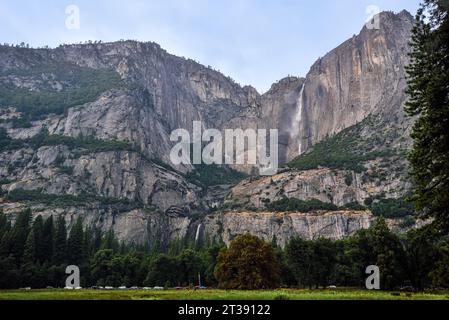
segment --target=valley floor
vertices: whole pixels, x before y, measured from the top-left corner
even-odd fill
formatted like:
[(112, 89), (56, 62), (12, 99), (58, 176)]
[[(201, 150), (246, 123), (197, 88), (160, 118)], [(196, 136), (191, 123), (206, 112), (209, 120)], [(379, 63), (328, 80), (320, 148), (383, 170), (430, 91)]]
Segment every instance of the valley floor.
[(449, 300), (449, 291), (445, 292), (429, 293), (414, 293), (374, 291), (345, 289), (340, 289), (336, 290), (283, 290), (261, 291), (235, 291), (213, 290), (192, 291), (188, 290), (183, 291), (171, 290), (158, 291), (152, 290), (145, 291), (141, 290), (106, 291), (88, 290), (71, 291), (61, 290), (32, 290), (28, 291), (18, 290), (8, 290), (0, 291), (0, 300)]

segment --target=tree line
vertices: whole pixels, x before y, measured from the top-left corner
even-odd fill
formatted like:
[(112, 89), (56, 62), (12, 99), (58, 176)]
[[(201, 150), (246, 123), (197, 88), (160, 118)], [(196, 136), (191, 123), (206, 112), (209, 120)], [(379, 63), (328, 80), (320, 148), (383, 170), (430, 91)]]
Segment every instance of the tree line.
[(365, 270), (368, 265), (376, 265), (380, 268), (382, 289), (394, 289), (406, 286), (421, 289), (432, 287), (449, 287), (449, 243), (430, 226), (413, 230), (402, 236), (395, 235), (389, 229), (384, 219), (379, 218), (370, 229), (360, 231), (351, 237), (337, 241), (324, 239), (308, 240), (294, 238), (283, 248), (278, 246), (274, 238), (271, 244), (249, 235), (238, 236), (227, 248), (223, 243), (210, 242), (199, 244), (186, 240), (175, 241), (165, 248), (159, 245), (141, 246), (119, 242), (113, 231), (103, 232), (93, 227), (83, 227), (83, 220), (79, 217), (68, 231), (64, 216), (44, 218), (38, 215), (33, 221), (31, 210), (25, 210), (19, 214), (13, 224), (0, 212), (0, 289), (25, 287), (40, 288), (64, 286), (66, 277), (65, 268), (69, 265), (77, 265), (81, 272), (81, 283), (83, 287), (98, 286), (137, 286), (192, 287), (201, 284), (210, 287), (218, 287), (226, 289), (265, 289), (283, 286), (288, 287), (317, 288), (332, 285), (348, 287), (364, 287), (366, 277)]

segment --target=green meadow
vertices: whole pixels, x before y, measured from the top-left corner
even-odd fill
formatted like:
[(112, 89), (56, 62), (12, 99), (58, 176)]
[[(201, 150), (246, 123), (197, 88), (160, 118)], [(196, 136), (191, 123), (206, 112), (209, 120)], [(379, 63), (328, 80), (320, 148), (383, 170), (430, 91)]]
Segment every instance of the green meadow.
[(334, 290), (299, 290), (279, 289), (281, 290), (259, 291), (246, 291), (204, 290), (197, 291), (189, 290), (118, 290), (114, 291), (82, 290), (71, 291), (67, 290), (16, 290), (0, 291), (0, 300), (449, 300), (449, 292), (436, 292), (414, 293), (359, 290), (344, 289)]

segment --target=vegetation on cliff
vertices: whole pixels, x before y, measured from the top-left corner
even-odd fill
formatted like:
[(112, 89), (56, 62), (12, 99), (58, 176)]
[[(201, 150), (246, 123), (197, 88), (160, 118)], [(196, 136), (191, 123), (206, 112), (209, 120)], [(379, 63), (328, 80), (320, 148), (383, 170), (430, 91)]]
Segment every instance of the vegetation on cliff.
[(328, 138), (318, 143), (308, 152), (291, 161), (287, 166), (294, 169), (305, 170), (316, 169), (320, 167), (325, 167), (333, 169), (351, 170), (359, 173), (367, 170), (363, 163), (378, 158), (388, 158), (393, 156), (397, 153), (392, 149), (387, 148), (375, 149), (382, 145), (388, 138), (383, 132), (364, 138), (363, 130), (367, 127), (374, 127), (374, 123), (373, 118), (369, 117), (358, 124), (348, 128), (335, 135)]
[(338, 210), (338, 207), (330, 203), (325, 203), (319, 200), (315, 199), (304, 201), (299, 199), (293, 198), (284, 198), (284, 199), (270, 203), (266, 205), (267, 209), (274, 211), (281, 212), (303, 212), (305, 213), (313, 211), (321, 210), (330, 211), (334, 211)]
[(196, 165), (194, 169), (190, 172), (186, 174), (186, 179), (191, 182), (195, 184), (199, 184), (206, 187), (221, 185), (235, 185), (247, 177), (247, 175), (243, 173), (237, 171), (227, 166), (214, 164), (210, 165)]
[[(27, 121), (31, 121), (41, 119), (49, 114), (63, 114), (70, 108), (94, 101), (104, 92), (113, 88), (119, 87), (122, 83), (119, 74), (111, 70), (99, 70), (63, 63), (52, 62), (23, 69), (11, 69), (0, 73), (0, 79), (3, 83), (0, 87), (0, 107), (15, 107), (17, 111), (22, 113), (20, 125), (24, 125)], [(31, 88), (16, 86), (12, 79), (24, 79), (30, 83)]]
[(31, 148), (35, 150), (43, 146), (48, 146), (65, 145), (71, 150), (80, 150), (80, 153), (95, 153), (113, 151), (138, 151), (138, 149), (126, 141), (110, 140), (104, 140), (91, 137), (83, 137), (85, 136), (74, 137), (58, 135), (49, 135), (48, 131), (44, 129), (40, 133), (29, 139), (13, 139), (8, 136), (6, 131), (4, 128), (0, 128), (0, 151), (15, 150), (22, 148)]

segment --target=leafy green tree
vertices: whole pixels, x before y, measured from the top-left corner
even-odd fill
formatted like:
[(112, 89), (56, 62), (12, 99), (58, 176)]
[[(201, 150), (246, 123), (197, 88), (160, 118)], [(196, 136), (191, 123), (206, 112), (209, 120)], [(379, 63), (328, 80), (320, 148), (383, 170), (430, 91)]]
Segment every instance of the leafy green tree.
[(277, 241), (274, 237), (272, 241), (272, 246), (275, 253), (279, 262), (280, 262), (280, 285), (283, 286), (287, 286), (291, 285), (296, 284), (296, 280), (293, 273), (292, 269), (289, 264), (287, 260), (287, 256), (285, 250), (284, 250), (280, 247), (277, 245)]
[(336, 246), (334, 242), (328, 239), (321, 238), (313, 242), (314, 258), (314, 266), (313, 273), (315, 284), (324, 287), (330, 285), (330, 280), (336, 266), (336, 260), (337, 256), (336, 251)]
[(313, 241), (308, 241), (298, 238), (291, 241), (287, 247), (287, 258), (290, 262), (294, 274), (299, 284), (304, 287), (320, 286), (326, 286), (330, 284), (331, 275), (334, 271), (336, 264), (336, 246), (332, 241), (325, 239), (320, 239)]
[(265, 242), (254, 236), (247, 234), (239, 236), (232, 241), (228, 249), (222, 250), (219, 255), (215, 272), (215, 276), (219, 283), (219, 287), (227, 289), (246, 289), (251, 290), (276, 288), (279, 283), (280, 264), (276, 255), (270, 244)]
[(178, 257), (178, 262), (180, 269), (182, 273), (182, 282), (191, 285), (198, 284), (198, 274), (205, 271), (203, 269), (202, 261), (198, 253), (191, 249), (185, 249)]
[(437, 225), (444, 230), (449, 230), (449, 125), (449, 45), (449, 5), (447, 1), (435, 0), (424, 0), (416, 18), (416, 24), (413, 30), (411, 62), (407, 70), (409, 78), (407, 93), (411, 96), (406, 107), (407, 114), (418, 117), (411, 134), (414, 141), (413, 149), (409, 156), (412, 167), (412, 174), (414, 182), (414, 199), (418, 209), (423, 211), (427, 217), (434, 217)]
[(61, 215), (57, 218), (56, 229), (54, 240), (53, 263), (56, 266), (65, 264), (67, 260), (67, 232), (66, 225), (64, 217)]
[(162, 286), (166, 284), (173, 285), (171, 286), (181, 285), (181, 281), (182, 275), (180, 272), (178, 264), (177, 259), (164, 254), (159, 254), (150, 264), (148, 273), (146, 278), (144, 282), (146, 286)]
[(332, 275), (332, 282), (336, 285), (344, 287), (357, 287), (363, 285), (364, 278), (364, 274), (362, 274), (363, 266), (357, 258), (358, 250), (357, 242), (354, 240), (357, 239), (353, 236), (346, 239), (335, 242), (336, 256), (336, 262), (335, 269)]
[(112, 278), (112, 260), (114, 256), (113, 250), (109, 249), (104, 249), (98, 251), (93, 258), (91, 264), (92, 276), (92, 280), (95, 284), (103, 286), (110, 285), (114, 285), (114, 283), (110, 283), (111, 279), (115, 282)]
[(143, 283), (144, 279), (144, 275), (141, 270), (142, 260), (143, 257), (135, 252), (128, 252), (123, 255), (120, 262), (122, 279), (122, 284), (128, 287), (135, 286)]
[(224, 244), (214, 243), (209, 247), (203, 250), (203, 256), (202, 260), (204, 261), (205, 267), (204, 277), (203, 284), (207, 286), (216, 286), (218, 283), (216, 277), (215, 279), (214, 271), (216, 267), (216, 262), (218, 258), (220, 251), (224, 248)]

